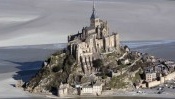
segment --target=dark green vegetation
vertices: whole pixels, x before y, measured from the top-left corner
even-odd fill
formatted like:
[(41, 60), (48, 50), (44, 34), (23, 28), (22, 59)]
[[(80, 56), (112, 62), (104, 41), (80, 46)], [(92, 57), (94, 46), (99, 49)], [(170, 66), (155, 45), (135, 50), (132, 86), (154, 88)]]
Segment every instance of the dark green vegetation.
[(32, 92), (37, 90), (41, 90), (40, 89), (41, 86), (44, 90), (51, 91), (54, 89), (57, 89), (59, 87), (60, 83), (67, 83), (70, 73), (71, 75), (72, 70), (71, 70), (74, 65), (75, 61), (74, 57), (73, 56), (69, 54), (69, 52), (65, 50), (62, 50), (55, 53), (45, 61), (48, 64), (44, 65), (43, 63), (43, 66), (39, 71), (29, 82), (24, 85), (25, 89), (30, 91)]
[(99, 68), (103, 66), (104, 66), (103, 61), (101, 59), (97, 59), (93, 61), (93, 65), (95, 68)]
[(122, 89), (127, 87), (128, 83), (129, 82), (124, 81), (125, 77), (125, 75), (119, 75), (121, 76), (113, 77), (112, 77), (111, 81), (110, 81), (108, 86), (111, 88)]

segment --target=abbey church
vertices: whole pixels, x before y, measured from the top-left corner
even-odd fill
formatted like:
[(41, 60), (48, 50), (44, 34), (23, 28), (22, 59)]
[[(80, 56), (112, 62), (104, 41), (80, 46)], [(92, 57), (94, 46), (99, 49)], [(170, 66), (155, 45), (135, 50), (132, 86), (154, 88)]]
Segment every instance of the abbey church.
[(117, 33), (109, 33), (109, 29), (107, 21), (104, 21), (99, 18), (96, 14), (95, 8), (95, 4), (93, 2), (93, 7), (92, 14), (90, 18), (90, 25), (91, 26), (83, 27), (81, 33), (78, 32), (77, 34), (71, 35), (68, 36), (68, 48), (70, 52), (75, 58), (78, 64), (80, 64), (83, 68), (85, 72), (89, 72), (92, 68), (92, 61), (99, 58), (100, 57), (100, 53), (104, 53), (116, 51), (119, 51), (120, 46), (119, 39), (119, 34)]

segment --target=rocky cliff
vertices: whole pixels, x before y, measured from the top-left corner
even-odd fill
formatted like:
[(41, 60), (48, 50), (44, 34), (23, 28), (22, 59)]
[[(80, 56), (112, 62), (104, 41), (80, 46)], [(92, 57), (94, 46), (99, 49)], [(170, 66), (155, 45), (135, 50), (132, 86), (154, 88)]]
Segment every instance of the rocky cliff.
[(143, 62), (141, 54), (137, 52), (132, 52), (128, 51), (125, 47), (121, 47), (120, 52), (100, 53), (100, 58), (93, 61), (93, 65), (92, 72), (91, 74), (85, 74), (82, 69), (81, 65), (76, 63), (76, 61), (72, 55), (70, 55), (68, 50), (62, 50), (58, 51), (50, 56), (47, 60), (44, 61), (42, 67), (34, 77), (32, 77), (30, 81), (25, 83), (24, 88), (26, 90), (30, 92), (34, 92), (36, 93), (40, 92), (45, 93), (52, 92), (50, 93), (57, 94), (55, 93), (61, 83), (68, 83), (73, 88), (77, 83), (81, 84), (94, 81), (100, 81), (104, 83), (103, 90), (111, 88), (118, 89), (132, 88), (133, 87), (133, 83), (139, 80), (140, 78), (141, 67), (145, 65), (145, 62)]

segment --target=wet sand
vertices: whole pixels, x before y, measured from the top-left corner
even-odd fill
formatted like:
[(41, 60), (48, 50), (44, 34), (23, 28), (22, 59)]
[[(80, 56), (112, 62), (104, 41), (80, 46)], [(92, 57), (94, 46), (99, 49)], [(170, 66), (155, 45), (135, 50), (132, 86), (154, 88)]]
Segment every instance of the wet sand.
[(39, 95), (37, 95), (31, 94), (27, 92), (26, 92), (19, 88), (15, 88), (14, 86), (17, 82), (17, 80), (19, 80), (28, 81), (31, 77), (31, 76), (35, 75), (35, 74), (40, 67), (41, 69), (41, 66), (42, 62), (54, 52), (55, 52), (55, 49), (45, 49), (39, 48), (41, 49), (31, 48), (22, 48), (18, 47), (20, 48), (1, 48), (0, 51), (0, 98), (20, 98), (35, 97)]

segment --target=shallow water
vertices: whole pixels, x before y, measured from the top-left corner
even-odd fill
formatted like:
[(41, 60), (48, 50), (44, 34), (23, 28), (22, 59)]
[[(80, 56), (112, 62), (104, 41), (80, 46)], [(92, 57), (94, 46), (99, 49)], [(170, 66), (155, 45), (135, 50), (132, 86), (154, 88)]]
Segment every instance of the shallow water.
[(164, 43), (157, 44), (147, 45), (135, 48), (131, 49), (134, 50), (136, 50), (143, 53), (150, 53), (148, 54), (153, 55), (159, 58), (163, 58), (167, 60), (174, 60), (175, 62), (175, 49), (174, 51), (175, 47), (175, 42), (168, 42), (170, 43), (162, 42)]

